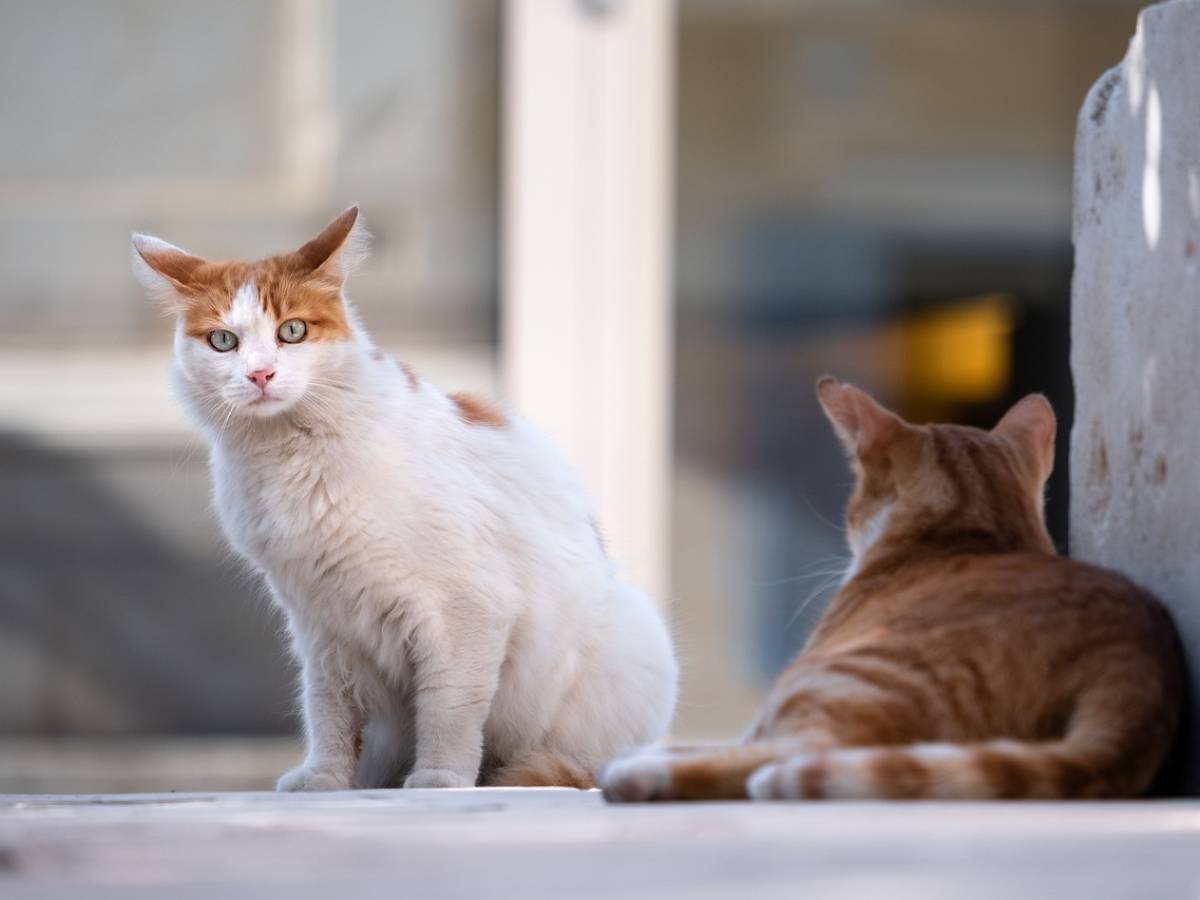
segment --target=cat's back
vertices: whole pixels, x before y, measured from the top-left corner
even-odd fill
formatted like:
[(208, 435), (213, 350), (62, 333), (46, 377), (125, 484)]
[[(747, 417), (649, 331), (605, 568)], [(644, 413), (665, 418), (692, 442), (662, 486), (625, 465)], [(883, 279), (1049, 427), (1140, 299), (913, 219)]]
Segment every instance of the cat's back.
[(1180, 662), (1169, 613), (1153, 595), (1116, 572), (1041, 552), (966, 556), (928, 561), (892, 573), (890, 580), (855, 579), (842, 590), (791, 671), (793, 678), (804, 684), (812, 672), (848, 666), (876, 669), (898, 683), (911, 683), (923, 706), (940, 709), (946, 697), (957, 698), (958, 705), (937, 714), (940, 719), (974, 723), (971, 728), (1021, 732), (1042, 727), (1041, 716), (1055, 717), (1089, 686), (1118, 677), (1138, 687), (1152, 706), (1178, 690)]
[(806, 647), (777, 683), (766, 728), (787, 727), (785, 713), (799, 698), (833, 683), (856, 685), (840, 702), (884, 704), (888, 734), (901, 740), (972, 740), (1000, 734), (1032, 739), (1054, 734), (1083, 692), (1105, 684), (1133, 708), (1169, 711), (1180, 684), (1180, 662), (1169, 615), (1154, 596), (1118, 573), (1045, 553), (1013, 553), (928, 560), (890, 573), (890, 578), (855, 578), (838, 594)]
[[(1044, 552), (966, 555), (923, 561), (888, 573), (887, 577), (854, 579), (830, 607), (831, 626), (823, 637), (826, 644), (860, 643), (870, 635), (877, 639), (889, 634), (899, 637), (922, 635), (929, 644), (940, 639), (954, 643), (970, 633), (989, 644), (1018, 642), (1032, 653), (1038, 645), (1138, 642), (1159, 646), (1174, 639), (1168, 613), (1155, 596), (1118, 572)], [(838, 603), (859, 607), (855, 614), (838, 618)]]
[(1168, 638), (1171, 634), (1167, 612), (1154, 595), (1115, 571), (1046, 553), (1015, 553), (976, 556), (944, 563), (939, 571), (930, 571), (927, 582), (913, 584), (910, 612), (916, 624), (943, 617), (952, 621), (977, 619), (1002, 629), (1006, 626), (1067, 640), (1083, 641), (1109, 634), (1124, 634), (1131, 640)]

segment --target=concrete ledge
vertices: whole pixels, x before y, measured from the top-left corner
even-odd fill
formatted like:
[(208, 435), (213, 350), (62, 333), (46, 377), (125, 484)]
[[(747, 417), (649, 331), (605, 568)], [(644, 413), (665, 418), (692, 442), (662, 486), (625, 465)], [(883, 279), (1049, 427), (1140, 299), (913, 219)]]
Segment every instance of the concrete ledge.
[(172, 897), (254, 896), (277, 897), (541, 897), (703, 898), (753, 893), (754, 900), (803, 897), (961, 898), (1183, 896), (1195, 890), (1195, 848), (1200, 845), (1200, 804), (1188, 802), (1109, 804), (683, 804), (607, 807), (598, 793), (553, 789), (478, 789), (457, 791), (375, 791), (304, 795), (259, 793), (66, 796), (0, 796), (0, 893), (8, 899), (57, 895), (119, 897), (157, 895), (170, 886)]

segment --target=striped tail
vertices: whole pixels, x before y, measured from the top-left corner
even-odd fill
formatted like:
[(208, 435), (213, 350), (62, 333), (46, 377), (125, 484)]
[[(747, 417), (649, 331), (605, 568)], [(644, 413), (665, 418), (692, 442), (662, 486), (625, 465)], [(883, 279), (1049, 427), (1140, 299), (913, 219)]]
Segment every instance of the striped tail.
[(1147, 709), (1135, 720), (1105, 703), (1080, 708), (1064, 738), (1038, 742), (1003, 739), (960, 744), (940, 743), (840, 748), (818, 738), (759, 741), (713, 751), (686, 751), (649, 748), (612, 761), (598, 779), (608, 799), (619, 802), (701, 799), (961, 799), (966, 800), (1017, 799), (1123, 798), (1139, 796), (1146, 792), (1169, 750), (1176, 719), (1169, 709)]
[(1040, 744), (998, 739), (976, 744), (919, 744), (845, 749), (788, 758), (757, 769), (746, 782), (746, 791), (752, 799), (940, 799), (947, 800), (1119, 798), (1140, 796), (1150, 784), (1161, 757), (1148, 764), (1135, 755), (1123, 758), (1101, 745), (1088, 748), (1069, 738)]

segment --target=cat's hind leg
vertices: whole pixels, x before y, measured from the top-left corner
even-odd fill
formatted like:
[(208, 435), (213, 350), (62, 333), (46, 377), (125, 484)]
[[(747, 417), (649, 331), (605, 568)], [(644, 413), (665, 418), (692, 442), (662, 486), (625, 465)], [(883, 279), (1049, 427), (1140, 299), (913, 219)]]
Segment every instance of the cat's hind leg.
[(509, 764), (504, 765), (486, 777), (482, 786), (493, 787), (568, 787), (586, 790), (596, 786), (593, 773), (564, 756), (545, 750), (535, 750)]

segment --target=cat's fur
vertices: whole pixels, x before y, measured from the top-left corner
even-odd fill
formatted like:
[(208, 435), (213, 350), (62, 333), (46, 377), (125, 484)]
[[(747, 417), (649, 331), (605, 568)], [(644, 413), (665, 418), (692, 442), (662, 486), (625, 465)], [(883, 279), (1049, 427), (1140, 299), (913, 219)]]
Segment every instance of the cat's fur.
[[(593, 771), (616, 753), (659, 737), (670, 722), (676, 695), (677, 667), (665, 624), (649, 598), (620, 579), (606, 556), (581, 487), (552, 447), (520, 419), (467, 394), (448, 396), (374, 348), (343, 295), (343, 282), (362, 250), (364, 235), (355, 206), (298, 251), (251, 263), (209, 263), (152, 237), (134, 236), (134, 267), (142, 282), (177, 314), (173, 376), (180, 395), (209, 438), (217, 511), (233, 547), (264, 573), (274, 599), (285, 613), (295, 656), (300, 663), (307, 756), (277, 784), (282, 791), (386, 786), (457, 787), (481, 784), (591, 784)], [(308, 322), (308, 338), (285, 344), (275, 336), (280, 323), (296, 317)], [(235, 350), (219, 353), (207, 341), (212, 329), (232, 330), (241, 341)]]
[(1088, 798), (1137, 796), (1147, 789), (1169, 750), (1181, 710), (1181, 665), (1170, 617), (1154, 598), (1118, 574), (1058, 557), (1043, 524), (1042, 494), (1052, 466), (1055, 419), (1048, 402), (1038, 394), (1024, 398), (991, 431), (944, 425), (914, 426), (891, 414), (854, 387), (826, 378), (817, 383), (819, 400), (851, 457), (858, 480), (845, 517), (853, 559), (848, 577), (799, 656), (783, 673), (742, 745), (723, 749), (648, 750), (616, 760), (599, 778), (608, 798), (616, 800), (728, 798)]

